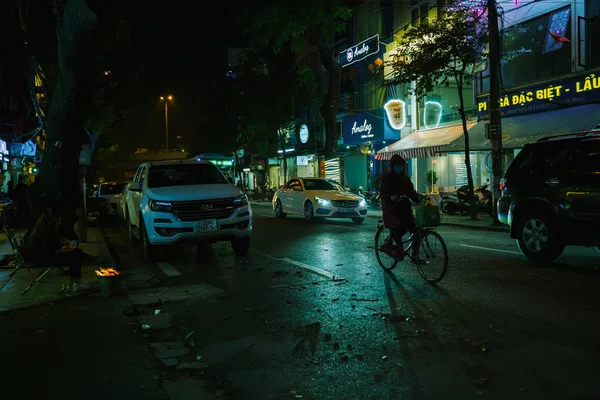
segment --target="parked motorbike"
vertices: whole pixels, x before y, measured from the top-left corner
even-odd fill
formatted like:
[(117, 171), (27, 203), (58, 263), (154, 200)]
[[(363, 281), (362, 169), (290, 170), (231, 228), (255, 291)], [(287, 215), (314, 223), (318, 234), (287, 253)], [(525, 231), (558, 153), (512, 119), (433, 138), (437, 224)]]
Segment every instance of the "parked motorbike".
[[(444, 214), (453, 215), (458, 214), (465, 215), (470, 212), (470, 203), (468, 200), (468, 185), (465, 185), (458, 188), (458, 190), (454, 193), (445, 194), (440, 201), (440, 209)], [(484, 212), (490, 215), (493, 213), (493, 204), (491, 191), (487, 189), (489, 185), (485, 184), (474, 188), (475, 199), (477, 203), (477, 211), (481, 213)]]

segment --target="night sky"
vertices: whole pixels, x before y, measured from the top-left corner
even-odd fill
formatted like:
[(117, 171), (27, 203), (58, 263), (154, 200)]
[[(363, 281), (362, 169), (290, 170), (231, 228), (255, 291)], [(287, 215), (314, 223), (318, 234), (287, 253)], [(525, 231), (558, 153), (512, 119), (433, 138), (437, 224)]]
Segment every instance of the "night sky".
[[(163, 3), (121, 2), (113, 17), (119, 16), (131, 26), (132, 48), (124, 54), (110, 54), (98, 63), (112, 71), (114, 77), (129, 85), (133, 72), (138, 72), (142, 78), (128, 98), (126, 107), (132, 120), (122, 127), (121, 137), (140, 142), (140, 147), (160, 147), (164, 141), (164, 114), (159, 99), (161, 95), (172, 94), (175, 100), (170, 109), (170, 129), (172, 136), (183, 134), (189, 137), (203, 130), (199, 127), (206, 111), (206, 105), (214, 101), (214, 94), (225, 75), (227, 59), (227, 47), (240, 45), (239, 34), (232, 22), (232, 11), (234, 3), (211, 4), (211, 13), (203, 12), (203, 4), (178, 0)], [(37, 60), (43, 65), (56, 61), (55, 17), (52, 11), (52, 2), (45, 0), (28, 0), (27, 19), (29, 42)], [(17, 0), (9, 0), (14, 9), (3, 3), (3, 21), (10, 25), (9, 31), (17, 33), (11, 36), (16, 47), (20, 46), (20, 33), (16, 11)], [(18, 53), (4, 44), (2, 53), (4, 65), (9, 57), (19, 69), (21, 62)], [(52, 82), (47, 82), (48, 90), (52, 89)], [(215, 19), (219, 21), (215, 28)]]

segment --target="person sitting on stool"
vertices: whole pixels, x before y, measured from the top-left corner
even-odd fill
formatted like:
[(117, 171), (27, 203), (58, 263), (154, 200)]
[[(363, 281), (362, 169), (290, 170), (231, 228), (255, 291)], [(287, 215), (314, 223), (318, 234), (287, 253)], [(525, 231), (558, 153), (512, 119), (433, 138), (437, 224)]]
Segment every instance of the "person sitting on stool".
[(66, 223), (61, 212), (61, 206), (54, 203), (51, 207), (44, 211), (38, 219), (29, 236), (25, 245), (24, 257), (31, 263), (34, 268), (47, 268), (51, 266), (65, 266), (69, 267), (70, 280), (66, 290), (75, 292), (89, 289), (89, 286), (81, 283), (82, 271), (82, 266), (85, 261), (92, 257), (77, 247), (78, 245), (73, 227)]

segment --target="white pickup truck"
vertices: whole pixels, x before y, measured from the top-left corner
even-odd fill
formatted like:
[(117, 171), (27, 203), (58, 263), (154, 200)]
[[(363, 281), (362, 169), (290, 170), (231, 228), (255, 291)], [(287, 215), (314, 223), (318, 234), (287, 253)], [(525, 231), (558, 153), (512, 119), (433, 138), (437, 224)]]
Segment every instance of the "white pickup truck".
[(132, 182), (128, 186), (126, 202), (126, 219), (131, 237), (141, 242), (145, 261), (152, 261), (156, 256), (156, 247), (181, 243), (198, 244), (203, 242), (214, 243), (220, 241), (230, 241), (236, 255), (243, 255), (248, 251), (252, 232), (252, 211), (246, 195), (224, 177), (217, 167), (208, 161), (189, 161), (178, 161), (147, 162), (139, 166)]

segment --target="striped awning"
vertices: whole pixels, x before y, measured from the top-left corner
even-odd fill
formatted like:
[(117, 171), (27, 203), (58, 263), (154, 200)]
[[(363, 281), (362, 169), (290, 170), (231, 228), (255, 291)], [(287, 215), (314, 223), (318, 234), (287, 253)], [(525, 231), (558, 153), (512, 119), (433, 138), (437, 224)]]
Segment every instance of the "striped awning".
[[(389, 160), (393, 155), (397, 154), (406, 159), (411, 158), (423, 158), (432, 157), (439, 153), (442, 148), (457, 139), (463, 135), (463, 128), (462, 124), (457, 124), (431, 129), (419, 130), (414, 132), (402, 139), (378, 151), (374, 157), (378, 160)], [(477, 123), (476, 121), (467, 121), (467, 129), (469, 129)]]

